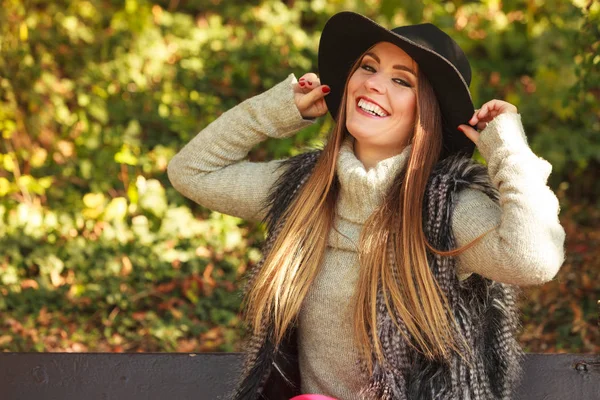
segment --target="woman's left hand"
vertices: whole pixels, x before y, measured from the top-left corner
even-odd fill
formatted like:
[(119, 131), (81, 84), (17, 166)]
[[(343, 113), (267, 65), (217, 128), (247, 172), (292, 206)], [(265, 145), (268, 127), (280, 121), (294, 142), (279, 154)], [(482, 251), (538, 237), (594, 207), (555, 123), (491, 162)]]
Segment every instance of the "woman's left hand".
[[(490, 122), (497, 116), (504, 113), (516, 113), (517, 109), (514, 105), (505, 101), (494, 99), (483, 104), (481, 108), (477, 110), (469, 121), (469, 124), (473, 125), (479, 130), (484, 129), (487, 125)], [(477, 144), (479, 139), (480, 133), (468, 125), (462, 124), (457, 128), (461, 131), (472, 141)]]

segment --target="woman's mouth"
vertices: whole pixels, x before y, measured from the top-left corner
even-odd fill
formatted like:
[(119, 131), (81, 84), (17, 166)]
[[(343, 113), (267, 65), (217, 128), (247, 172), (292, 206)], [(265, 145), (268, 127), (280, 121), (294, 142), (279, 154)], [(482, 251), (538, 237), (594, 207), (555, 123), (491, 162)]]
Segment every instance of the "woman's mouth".
[(356, 107), (359, 112), (364, 115), (377, 118), (383, 118), (388, 116), (389, 114), (378, 105), (363, 98), (359, 98), (358, 102)]

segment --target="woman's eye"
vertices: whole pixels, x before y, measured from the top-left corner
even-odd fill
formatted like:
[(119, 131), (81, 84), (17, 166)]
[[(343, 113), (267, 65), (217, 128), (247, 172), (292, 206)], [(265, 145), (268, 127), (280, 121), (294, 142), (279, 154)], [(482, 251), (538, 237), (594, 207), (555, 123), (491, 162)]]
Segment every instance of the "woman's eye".
[[(413, 87), (410, 83), (405, 80), (398, 78), (393, 78), (392, 81), (406, 87)], [(377, 72), (375, 68), (367, 64), (364, 64), (360, 67), (364, 70), (373, 73)]]
[(404, 86), (408, 87), (412, 87), (412, 85), (406, 81), (402, 79), (396, 78), (397, 79), (393, 79), (393, 81)]
[(365, 64), (361, 66), (361, 68), (367, 71), (371, 72), (375, 72), (375, 69), (372, 67), (366, 64)]

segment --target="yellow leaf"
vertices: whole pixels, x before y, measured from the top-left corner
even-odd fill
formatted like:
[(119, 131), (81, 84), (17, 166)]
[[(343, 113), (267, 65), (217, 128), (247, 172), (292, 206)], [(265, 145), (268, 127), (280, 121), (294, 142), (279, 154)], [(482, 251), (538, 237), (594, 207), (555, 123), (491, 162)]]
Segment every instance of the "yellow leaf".
[(4, 336), (0, 336), (0, 346), (5, 345), (11, 342), (12, 342), (13, 338), (11, 336), (7, 335), (2, 335)]
[(103, 194), (101, 193), (86, 193), (88, 194), (84, 195), (83, 200), (84, 205), (88, 208), (93, 209), (99, 208), (103, 206), (105, 202), (105, 198)]
[(104, 216), (104, 219), (108, 221), (117, 220), (123, 220), (127, 213), (127, 200), (123, 197), (117, 197), (112, 199), (106, 208)]
[(19, 32), (20, 40), (23, 41), (27, 41), (28, 39), (28, 28), (25, 22), (22, 22), (20, 26)]
[(9, 193), (11, 186), (10, 182), (5, 178), (4, 177), (0, 177), (0, 197), (2, 197)]

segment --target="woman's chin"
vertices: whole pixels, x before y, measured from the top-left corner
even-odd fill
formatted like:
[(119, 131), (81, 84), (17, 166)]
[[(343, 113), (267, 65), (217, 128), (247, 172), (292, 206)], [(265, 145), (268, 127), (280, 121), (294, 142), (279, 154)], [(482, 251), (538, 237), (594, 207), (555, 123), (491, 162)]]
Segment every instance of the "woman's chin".
[(377, 137), (381, 133), (371, 127), (367, 126), (363, 124), (356, 124), (354, 125), (347, 126), (348, 131), (355, 139), (360, 140), (371, 140)]
[(353, 129), (355, 130), (348, 129), (349, 134), (354, 137), (355, 141), (364, 144), (378, 145), (382, 145), (381, 140), (382, 138), (380, 133), (372, 131), (374, 129), (369, 130), (359, 129)]

